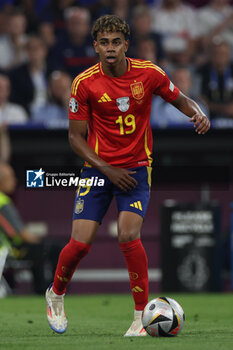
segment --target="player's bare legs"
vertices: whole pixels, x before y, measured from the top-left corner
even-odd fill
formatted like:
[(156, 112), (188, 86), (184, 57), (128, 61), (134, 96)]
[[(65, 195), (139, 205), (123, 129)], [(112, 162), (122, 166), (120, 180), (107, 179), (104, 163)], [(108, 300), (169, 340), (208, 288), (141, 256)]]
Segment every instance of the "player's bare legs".
[(142, 312), (148, 301), (148, 266), (146, 254), (140, 239), (140, 232), (143, 221), (143, 218), (139, 215), (135, 213), (126, 211), (122, 211), (119, 215), (118, 222), (118, 237), (120, 248), (125, 258), (129, 274), (131, 289), (135, 303), (134, 320), (131, 326), (126, 333), (125, 336), (145, 336), (146, 332), (143, 328), (141, 320)]
[(122, 211), (119, 213), (118, 222), (118, 239), (119, 243), (129, 242), (137, 239), (140, 238), (140, 234), (141, 228), (143, 222), (143, 218), (139, 215), (135, 213), (127, 211)]
[(97, 231), (99, 226), (99, 223), (95, 221), (91, 220), (86, 220), (80, 219), (78, 220), (74, 220), (72, 226), (72, 238), (83, 243), (88, 244), (92, 244), (92, 241), (93, 243)]
[(90, 220), (74, 220), (73, 223), (71, 239), (69, 243), (63, 248), (60, 254), (54, 278), (54, 283), (46, 290), (47, 312), (47, 316), (50, 327), (57, 333), (64, 333), (67, 328), (67, 321), (64, 309), (64, 297), (67, 286), (73, 275), (73, 274), (81, 260), (89, 251), (99, 225), (97, 222)]

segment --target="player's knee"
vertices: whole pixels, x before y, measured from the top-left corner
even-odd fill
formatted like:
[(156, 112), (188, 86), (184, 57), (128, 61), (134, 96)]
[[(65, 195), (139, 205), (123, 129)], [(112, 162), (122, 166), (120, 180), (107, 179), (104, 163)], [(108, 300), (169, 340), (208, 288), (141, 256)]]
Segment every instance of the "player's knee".
[(95, 232), (91, 231), (93, 230), (83, 229), (84, 230), (73, 229), (72, 232), (72, 238), (76, 240), (77, 241), (87, 244), (92, 244), (94, 240), (95, 236)]
[(137, 239), (140, 238), (140, 232), (133, 230), (121, 230), (118, 235), (118, 239), (119, 243), (129, 242)]
[(84, 243), (85, 244), (90, 244), (88, 245), (92, 244), (93, 240), (93, 237), (90, 235), (81, 234), (78, 232), (72, 231), (72, 238), (77, 241), (80, 242)]

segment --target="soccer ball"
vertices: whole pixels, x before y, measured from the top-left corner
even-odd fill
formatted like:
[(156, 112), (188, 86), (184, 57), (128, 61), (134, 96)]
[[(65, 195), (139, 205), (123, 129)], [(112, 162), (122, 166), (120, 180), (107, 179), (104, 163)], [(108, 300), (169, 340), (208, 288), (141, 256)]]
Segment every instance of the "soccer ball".
[(142, 319), (142, 323), (144, 328), (148, 334), (154, 337), (169, 337), (178, 335), (181, 331), (183, 327), (185, 318), (184, 312), (181, 306), (173, 299), (166, 297), (160, 297), (150, 301), (146, 306), (143, 312)]

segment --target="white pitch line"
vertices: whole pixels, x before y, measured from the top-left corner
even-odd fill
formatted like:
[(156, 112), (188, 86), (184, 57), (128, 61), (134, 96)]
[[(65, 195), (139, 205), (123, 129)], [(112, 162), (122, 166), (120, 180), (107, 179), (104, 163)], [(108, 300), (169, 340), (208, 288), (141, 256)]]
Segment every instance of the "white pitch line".
[[(122, 282), (129, 281), (129, 277), (128, 272), (126, 269), (78, 269), (74, 274), (72, 278), (72, 281), (83, 282), (114, 282), (112, 281)], [(155, 282), (161, 281), (162, 275), (162, 273), (160, 269), (152, 268), (148, 270), (149, 278), (149, 280)]]

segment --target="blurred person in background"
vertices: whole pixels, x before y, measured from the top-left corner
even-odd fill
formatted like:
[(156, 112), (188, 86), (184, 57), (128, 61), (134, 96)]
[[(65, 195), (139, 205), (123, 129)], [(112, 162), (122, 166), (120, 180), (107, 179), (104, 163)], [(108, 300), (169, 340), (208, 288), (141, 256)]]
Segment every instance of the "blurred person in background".
[(47, 99), (48, 70), (47, 60), (46, 62), (47, 54), (47, 48), (45, 43), (38, 35), (33, 35), (29, 37), (26, 48), (27, 50), (28, 61), (22, 65), (15, 69), (10, 72), (11, 81), (12, 85), (12, 89), (11, 100), (14, 102), (22, 105), (30, 116), (34, 109), (38, 108), (46, 103)]
[[(152, 19), (150, 11), (148, 7), (144, 6), (136, 6), (132, 12), (131, 45), (129, 49), (128, 55), (131, 57), (135, 57), (146, 59), (146, 57), (142, 57), (143, 52), (140, 53), (140, 57), (138, 55), (139, 51), (138, 46), (141, 39), (149, 38), (150, 37), (154, 42), (156, 53), (156, 57), (162, 67), (163, 65), (162, 61), (164, 58), (164, 52), (162, 44), (162, 36), (156, 32), (153, 31), (152, 26)], [(148, 45), (148, 40), (147, 43)]]
[(85, 0), (80, 0), (80, 4), (85, 6), (88, 7), (91, 13), (92, 17), (93, 20), (97, 19), (99, 16), (111, 13), (117, 15), (122, 18), (130, 20), (130, 13), (132, 5), (135, 5), (134, 1), (133, 3), (129, 0), (118, 0), (120, 1), (114, 0), (96, 0), (98, 1), (92, 0), (90, 1), (92, 4), (88, 6)]
[(4, 37), (1, 35), (6, 35), (7, 33), (7, 22), (8, 18), (7, 11), (6, 9), (1, 9), (0, 7), (0, 38)]
[(26, 61), (27, 56), (25, 47), (27, 38), (25, 31), (26, 31), (26, 18), (23, 13), (16, 9), (11, 11), (7, 16), (6, 27), (6, 34), (2, 34), (0, 37), (0, 69), (6, 71), (14, 67), (18, 66), (22, 63)]
[(59, 71), (54, 71), (51, 75), (49, 79), (49, 83), (48, 92), (49, 96), (48, 101), (45, 105), (40, 107), (33, 112), (32, 116), (32, 120), (36, 122), (42, 123), (46, 125), (55, 125), (59, 125), (59, 122), (65, 122), (60, 124), (68, 127), (68, 108), (70, 95), (70, 91), (72, 82), (71, 77), (67, 73)]
[(112, 3), (112, 14), (116, 15), (123, 19), (128, 20), (130, 19), (130, 0), (114, 0)]
[(53, 23), (49, 22), (44, 22), (38, 25), (38, 33), (39, 35), (42, 39), (45, 44), (46, 44), (48, 52), (49, 54), (50, 49), (55, 45), (56, 39), (55, 31)]
[(198, 72), (200, 80), (200, 92), (203, 98), (208, 105), (210, 112), (210, 118), (233, 118), (233, 62), (231, 58), (231, 48), (227, 42), (215, 40), (211, 45), (210, 50), (210, 57), (207, 63), (200, 67), (197, 72)]
[(143, 37), (139, 40), (138, 40), (136, 45), (135, 48), (135, 57), (140, 58), (138, 59), (148, 60), (155, 64), (157, 63), (157, 53), (155, 41), (152, 39), (154, 38), (149, 35)]
[(233, 7), (230, 3), (230, 0), (212, 0), (209, 4), (204, 7), (200, 8), (198, 14), (198, 24), (200, 32), (201, 39), (202, 45), (202, 50), (207, 51), (211, 42), (215, 36), (219, 36), (223, 40), (233, 47)]
[(27, 24), (26, 29), (27, 33), (33, 33), (37, 32), (39, 21), (39, 15), (40, 11), (39, 10), (44, 7), (43, 3), (46, 0), (14, 0), (14, 6), (15, 6), (23, 10), (24, 16), (25, 14)]
[(4, 268), (6, 259), (9, 253), (13, 258), (22, 259), (26, 259), (32, 261), (32, 271), (34, 278), (35, 293), (42, 293), (43, 289), (41, 286), (45, 284), (44, 271), (44, 266), (43, 261), (44, 257), (42, 253), (42, 245), (39, 243), (42, 238), (29, 232), (21, 219), (19, 214), (10, 197), (14, 192), (16, 187), (17, 181), (13, 168), (8, 163), (0, 163), (0, 281)]
[(92, 45), (92, 40), (89, 33), (90, 31), (90, 12), (84, 8), (75, 7), (67, 9), (65, 12), (66, 24), (66, 31), (63, 36), (59, 38), (51, 52), (49, 59), (49, 63), (51, 67), (55, 70), (64, 70), (68, 72), (72, 78), (73, 78), (81, 72), (97, 62), (96, 55)]
[(39, 14), (40, 22), (38, 26), (38, 33), (43, 39), (47, 46), (48, 50), (49, 50), (55, 45), (57, 37), (60, 37), (61, 34), (64, 34), (65, 28), (65, 21), (64, 14), (66, 9), (72, 6), (77, 5), (78, 1), (74, 0), (46, 0), (46, 5), (45, 3)]
[[(20, 260), (28, 263), (28, 269), (30, 269), (33, 277), (33, 284), (34, 292), (38, 294), (43, 294), (44, 290), (48, 283), (48, 280), (55, 270), (57, 259), (57, 255), (61, 248), (62, 242), (46, 237), (47, 231), (46, 226), (41, 228), (31, 224), (30, 226), (24, 223), (17, 208), (11, 198), (15, 191), (17, 183), (17, 179), (13, 167), (3, 160), (0, 163), (0, 297), (6, 295), (7, 290), (3, 287), (8, 285), (3, 283), (1, 278), (3, 272), (11, 288), (15, 288), (15, 283), (14, 278), (17, 271), (14, 271), (14, 267), (8, 269), (9, 263), (13, 260)], [(8, 256), (9, 260), (4, 272), (5, 263)]]
[(100, 3), (103, 1), (99, 0), (78, 0), (78, 5), (84, 7), (85, 7), (89, 9), (89, 11), (93, 11), (91, 10), (93, 9), (97, 6), (100, 6)]
[(163, 38), (163, 47), (167, 56), (171, 63), (185, 65), (189, 64), (194, 56), (195, 57), (197, 40), (199, 34), (196, 14), (196, 10), (189, 6), (190, 5), (183, 4), (181, 0), (163, 0), (160, 6), (154, 7), (151, 12), (152, 16), (152, 27), (154, 31), (161, 34)]
[(11, 89), (11, 84), (9, 79), (6, 75), (0, 74), (0, 126), (3, 125), (18, 124), (22, 124), (26, 123), (28, 119), (25, 111), (21, 106), (14, 103), (9, 102), (10, 91)]
[(112, 13), (112, 1), (110, 0), (99, 0), (93, 5), (91, 11), (93, 21), (94, 20), (96, 20), (99, 16), (104, 15), (110, 13)]
[(54, 27), (55, 33), (58, 38), (60, 36), (59, 35), (64, 33), (66, 25), (65, 22), (65, 10), (70, 7), (79, 5), (79, 0), (48, 0), (46, 5), (44, 6), (42, 11), (41, 12), (39, 17), (40, 19), (40, 23), (49, 23), (53, 25)]
[(11, 150), (10, 139), (6, 125), (1, 125), (0, 128), (0, 162), (2, 162), (6, 163), (10, 161), (11, 154)]
[[(177, 127), (185, 125), (190, 126), (190, 122), (187, 116), (170, 104), (166, 103), (163, 99), (158, 96), (153, 98), (150, 121), (152, 128), (155, 127), (163, 128), (175, 126)], [(190, 70), (185, 67), (180, 67), (173, 70), (171, 77), (171, 79), (176, 86), (187, 96), (191, 98), (196, 102), (197, 102), (204, 114), (208, 117), (209, 115), (208, 107), (197, 95), (193, 94), (192, 88), (193, 86), (193, 79)]]

